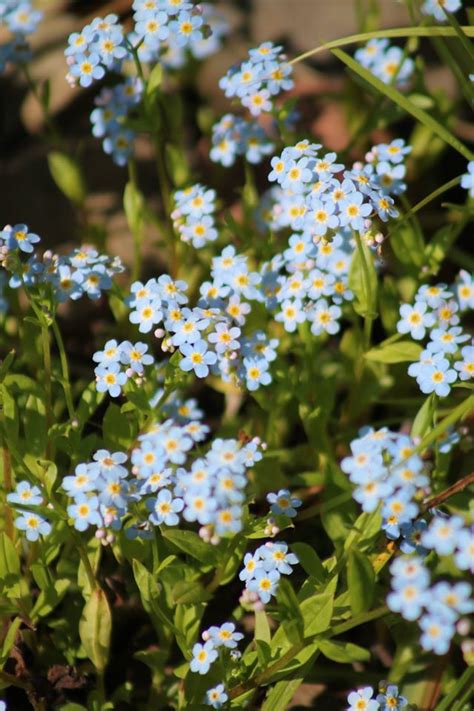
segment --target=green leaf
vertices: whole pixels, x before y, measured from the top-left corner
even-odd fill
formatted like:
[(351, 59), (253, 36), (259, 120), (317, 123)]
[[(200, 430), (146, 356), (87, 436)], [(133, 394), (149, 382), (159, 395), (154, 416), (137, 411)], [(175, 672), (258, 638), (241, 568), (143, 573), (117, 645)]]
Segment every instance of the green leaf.
[(349, 553), (347, 568), (348, 584), (350, 604), (353, 615), (356, 615), (367, 610), (371, 607), (374, 598), (375, 578), (375, 573), (371, 563), (367, 556), (352, 548)]
[(98, 408), (104, 399), (105, 395), (106, 394), (97, 392), (95, 379), (83, 390), (76, 412), (77, 418), (81, 427), (85, 424)]
[(349, 273), (349, 287), (355, 295), (354, 308), (359, 315), (370, 318), (374, 318), (377, 314), (376, 310), (378, 282), (372, 255), (366, 243), (359, 238), (359, 244), (352, 257)]
[(404, 224), (406, 216), (402, 217), (403, 222), (394, 226), (390, 239), (390, 244), (396, 257), (401, 264), (414, 269), (418, 271), (424, 262), (424, 254), (425, 244), (418, 230), (416, 230), (412, 224)]
[(255, 612), (255, 631), (254, 636), (255, 640), (263, 641), (269, 645), (271, 641), (271, 633), (269, 624), (267, 616), (265, 610), (259, 610)]
[(0, 533), (0, 587), (5, 593), (9, 597), (15, 598), (20, 596), (20, 590), (19, 586), (20, 576), (20, 558), (13, 543), (6, 533)]
[(153, 94), (160, 86), (162, 82), (163, 76), (163, 69), (161, 64), (157, 63), (151, 72), (148, 78), (146, 86), (146, 91), (148, 95)]
[(92, 593), (89, 599), (85, 604), (79, 624), (79, 633), (82, 644), (87, 655), (99, 672), (102, 672), (105, 668), (108, 660), (112, 625), (112, 620), (111, 611), (104, 591), (100, 589), (96, 589)]
[(436, 711), (452, 711), (454, 708), (452, 704), (462, 699), (465, 701), (469, 701), (469, 697), (471, 696), (474, 682), (474, 666), (471, 666), (464, 670), (462, 675), (452, 687), (449, 692), (436, 706)]
[(316, 593), (306, 599), (300, 604), (300, 608), (304, 623), (304, 631), (305, 637), (307, 637), (324, 632), (330, 627), (334, 604), (334, 600), (337, 584), (337, 576), (334, 576), (327, 585), (324, 591)]
[(422, 347), (418, 344), (408, 340), (406, 341), (400, 341), (379, 346), (370, 350), (363, 355), (368, 360), (381, 363), (392, 364), (417, 361), (422, 351)]
[(319, 557), (314, 548), (307, 544), (298, 542), (298, 543), (291, 544), (290, 548), (297, 556), (300, 564), (307, 574), (319, 582), (323, 582), (326, 578), (327, 574)]
[[(15, 642), (16, 635), (23, 621), (21, 617), (17, 617), (8, 625), (8, 630), (3, 639), (2, 647), (0, 653), (0, 668), (2, 670), (10, 655), (11, 650)], [(5, 621), (4, 623), (5, 627), (8, 624), (5, 617)]]
[(103, 430), (104, 444), (108, 449), (126, 451), (135, 439), (137, 434), (136, 429), (132, 426), (131, 419), (126, 415), (121, 413), (120, 407), (112, 403), (108, 407), (103, 420)]
[(175, 546), (185, 553), (205, 564), (214, 566), (217, 561), (217, 556), (215, 548), (210, 544), (205, 542), (195, 533), (191, 531), (187, 531), (170, 528), (162, 531), (163, 537)]
[(332, 640), (320, 640), (319, 644), (322, 654), (332, 661), (340, 663), (367, 662), (370, 660), (370, 654), (369, 650), (349, 642), (343, 642)]
[(303, 639), (304, 631), (304, 623), (300, 608), (298, 599), (290, 582), (286, 578), (281, 578), (278, 585), (277, 598), (282, 624), (286, 636), (288, 640), (295, 644), (299, 642)]
[(173, 184), (178, 188), (183, 188), (190, 180), (189, 164), (182, 150), (178, 147), (168, 143), (166, 146), (166, 162)]
[(315, 658), (319, 653), (319, 642), (307, 646), (306, 653), (301, 662), (292, 673), (295, 678), (278, 681), (272, 689), (270, 689), (262, 706), (260, 711), (286, 711), (295, 693), (304, 680), (314, 663)]
[(79, 206), (83, 204), (87, 194), (87, 190), (83, 174), (79, 165), (72, 157), (60, 152), (54, 151), (49, 153), (48, 158), (48, 163), (50, 172), (56, 184), (66, 197), (74, 203)]
[(173, 586), (172, 593), (173, 600), (177, 604), (193, 604), (207, 601), (213, 596), (196, 581), (184, 580), (178, 582)]
[(16, 353), (14, 349), (9, 351), (9, 352), (2, 362), (0, 368), (0, 383), (3, 382), (15, 358)]
[(128, 224), (131, 230), (134, 235), (140, 233), (143, 223), (144, 206), (145, 202), (142, 194), (131, 181), (126, 184), (124, 195), (124, 208)]
[(332, 53), (353, 71), (370, 85), (416, 119), (418, 121), (428, 127), (446, 143), (452, 147), (462, 155), (469, 161), (474, 160), (474, 154), (446, 128), (446, 126), (434, 118), (433, 115), (428, 113), (414, 104), (403, 94), (390, 84), (386, 84), (368, 70), (361, 66), (358, 62), (345, 52), (339, 49), (331, 49)]
[(429, 430), (432, 426), (435, 412), (438, 401), (438, 396), (433, 392), (425, 401), (415, 416), (410, 434), (412, 438), (422, 438)]

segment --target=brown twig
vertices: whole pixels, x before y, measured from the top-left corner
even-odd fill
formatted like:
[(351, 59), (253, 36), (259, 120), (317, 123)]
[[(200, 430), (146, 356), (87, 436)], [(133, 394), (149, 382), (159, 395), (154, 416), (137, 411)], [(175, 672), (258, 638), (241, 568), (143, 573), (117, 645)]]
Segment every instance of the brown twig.
[(423, 513), (430, 509), (438, 506), (451, 496), (462, 491), (470, 485), (474, 483), (474, 472), (472, 472), (442, 492), (432, 497), (421, 506), (421, 513)]

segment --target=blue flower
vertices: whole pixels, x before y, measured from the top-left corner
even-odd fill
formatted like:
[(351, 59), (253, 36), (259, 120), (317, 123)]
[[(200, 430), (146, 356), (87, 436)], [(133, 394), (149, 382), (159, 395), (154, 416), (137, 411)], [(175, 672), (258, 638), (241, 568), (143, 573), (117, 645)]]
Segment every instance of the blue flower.
[(456, 287), (456, 293), (460, 306), (461, 310), (469, 309), (474, 309), (474, 280), (472, 275), (465, 270), (461, 270), (458, 276)]
[(430, 334), (430, 342), (428, 345), (428, 349), (434, 353), (440, 352), (454, 354), (458, 349), (458, 344), (462, 343), (469, 339), (468, 335), (462, 333), (462, 327), (454, 327), (448, 329), (434, 328)]
[(461, 570), (468, 570), (474, 575), (474, 532), (467, 529), (462, 530), (457, 532), (456, 543), (456, 550), (454, 558), (457, 567)]
[(288, 553), (288, 545), (285, 543), (277, 543), (269, 542), (264, 545), (262, 553), (263, 567), (265, 571), (277, 570), (280, 574), (284, 574), (288, 575), (292, 573), (292, 565), (298, 564), (298, 559), (296, 555), (292, 553)]
[(104, 350), (95, 352), (92, 357), (94, 361), (100, 364), (107, 365), (114, 363), (119, 363), (121, 355), (121, 348), (119, 348), (117, 340), (113, 339), (107, 341), (104, 347)]
[(75, 499), (73, 504), (69, 505), (67, 508), (68, 515), (74, 520), (74, 528), (79, 531), (84, 531), (91, 525), (102, 526), (102, 519), (99, 513), (99, 500), (97, 496), (88, 497), (84, 494), (79, 494)]
[(297, 325), (304, 322), (306, 320), (306, 316), (303, 310), (302, 301), (299, 299), (292, 300), (288, 299), (281, 304), (281, 312), (277, 313), (275, 317), (276, 321), (282, 321), (287, 332), (292, 333), (296, 330)]
[(94, 80), (101, 80), (105, 75), (105, 70), (100, 64), (100, 56), (96, 53), (92, 53), (87, 55), (83, 54), (78, 54), (74, 56), (75, 62), (70, 69), (70, 74), (74, 77), (78, 79), (81, 86), (86, 88), (90, 86)]
[(213, 644), (217, 648), (221, 646), (226, 648), (233, 649), (237, 647), (237, 643), (244, 637), (244, 635), (235, 631), (235, 624), (228, 622), (223, 624), (219, 627), (215, 626), (210, 627), (207, 632)]
[(7, 495), (7, 501), (10, 503), (16, 503), (31, 506), (40, 505), (43, 500), (40, 489), (26, 481), (20, 481), (14, 492)]
[(474, 346), (465, 346), (461, 351), (462, 360), (455, 363), (454, 368), (459, 371), (459, 376), (460, 380), (464, 381), (470, 379), (474, 377)]
[(406, 554), (417, 553), (418, 555), (423, 556), (427, 554), (428, 550), (421, 545), (421, 535), (426, 530), (428, 523), (423, 519), (412, 521), (400, 524), (400, 531), (402, 538), (400, 545), (401, 551)]
[(400, 490), (398, 493), (391, 496), (386, 500), (382, 508), (383, 523), (382, 528), (386, 533), (387, 537), (394, 539), (400, 537), (400, 525), (409, 522), (415, 518), (418, 512), (418, 506), (410, 501), (413, 494), (412, 487)]
[(216, 709), (221, 708), (223, 704), (227, 702), (228, 696), (225, 692), (224, 684), (221, 683), (214, 687), (210, 689), (206, 692), (206, 701), (207, 705), (211, 706)]
[(379, 708), (379, 703), (371, 698), (375, 691), (370, 687), (364, 687), (366, 688), (351, 692), (348, 696), (348, 701), (350, 705), (347, 711), (377, 711)]
[(26, 512), (15, 519), (15, 527), (20, 530), (26, 532), (26, 538), (30, 541), (37, 541), (40, 535), (47, 536), (52, 530), (49, 522), (41, 516), (35, 513)]
[(364, 230), (365, 220), (370, 214), (372, 211), (372, 205), (363, 202), (364, 197), (360, 192), (356, 192), (349, 195), (347, 199), (341, 202), (339, 219), (341, 226), (350, 226), (353, 230), (362, 231)]
[[(454, 13), (462, 7), (462, 3), (461, 0), (442, 0), (425, 0), (421, 8), (421, 10), (424, 14), (433, 16), (436, 19), (441, 22), (446, 22), (448, 19), (446, 12)], [(468, 165), (472, 165), (474, 170), (474, 162), (472, 162)]]
[(205, 341), (201, 339), (192, 344), (184, 343), (180, 346), (180, 350), (184, 357), (179, 363), (179, 367), (186, 372), (193, 370), (197, 377), (202, 378), (206, 377), (209, 373), (209, 365), (213, 365), (217, 361), (217, 357), (215, 353), (207, 350), (207, 345)]
[(193, 647), (192, 651), (193, 657), (190, 663), (190, 669), (192, 672), (196, 672), (203, 675), (207, 674), (211, 665), (218, 657), (218, 653), (215, 649), (212, 641), (210, 640), (204, 644), (196, 643)]
[(126, 341), (121, 344), (121, 362), (126, 365), (129, 365), (130, 369), (136, 373), (141, 374), (144, 372), (144, 366), (151, 365), (154, 361), (154, 357), (147, 353), (148, 347), (145, 343), (140, 342), (133, 344), (128, 341)]
[(441, 655), (445, 654), (449, 648), (451, 640), (455, 632), (454, 626), (445, 619), (441, 619), (437, 615), (427, 614), (420, 619), (419, 624), (423, 632), (420, 639), (420, 644), (425, 651), (432, 651), (436, 654)]
[(96, 388), (98, 392), (108, 392), (111, 397), (117, 397), (121, 394), (122, 388), (127, 381), (126, 373), (120, 372), (120, 364), (113, 362), (108, 365), (100, 365), (94, 369), (96, 377)]
[(240, 581), (248, 581), (254, 578), (257, 570), (263, 567), (263, 561), (257, 553), (253, 554), (249, 553), (246, 553), (243, 560), (244, 568), (240, 571), (239, 576)]
[(281, 577), (277, 570), (266, 571), (262, 568), (258, 568), (255, 572), (254, 578), (249, 581), (247, 585), (248, 590), (257, 594), (261, 601), (261, 602), (265, 604), (269, 602), (272, 596), (276, 594), (278, 583)]
[(297, 515), (296, 509), (301, 506), (302, 502), (299, 498), (292, 497), (288, 489), (282, 489), (275, 493), (271, 493), (267, 494), (267, 501), (271, 504), (270, 509), (273, 514), (278, 515), (282, 514), (292, 518)]
[(201, 36), (201, 28), (203, 24), (203, 18), (197, 14), (192, 14), (186, 11), (181, 11), (176, 20), (171, 21), (169, 25), (170, 29), (174, 36), (173, 38), (178, 47), (184, 47), (192, 41), (200, 40)]
[(430, 594), (422, 584), (415, 582), (410, 582), (390, 592), (387, 598), (387, 605), (390, 610), (400, 613), (404, 619), (411, 621), (418, 619), (421, 615), (424, 607), (428, 605), (430, 601)]
[(457, 378), (456, 370), (451, 368), (448, 360), (444, 358), (439, 358), (431, 365), (427, 365), (420, 373), (417, 378), (418, 383), (422, 392), (426, 394), (434, 392), (441, 397), (446, 397), (449, 393), (451, 389), (451, 385)]
[(247, 389), (252, 392), (259, 388), (260, 385), (268, 385), (272, 379), (270, 373), (268, 372), (269, 366), (268, 362), (262, 358), (256, 357), (252, 357), (248, 358), (244, 358), (243, 362), (244, 374)]
[(422, 340), (425, 336), (427, 327), (432, 327), (435, 323), (435, 316), (431, 313), (427, 313), (427, 302), (419, 301), (412, 306), (408, 304), (402, 304), (400, 308), (400, 316), (402, 317), (397, 324), (397, 331), (402, 334), (410, 333), (415, 340)]
[(90, 492), (96, 490), (96, 481), (100, 472), (98, 468), (93, 465), (82, 463), (76, 466), (74, 475), (64, 477), (61, 484), (62, 488), (68, 493), (68, 495), (75, 498), (80, 494)]
[(19, 248), (22, 252), (29, 253), (33, 252), (33, 245), (40, 241), (40, 237), (34, 233), (30, 233), (27, 225), (23, 224), (15, 224), (12, 228), (6, 229), (0, 233), (0, 238), (7, 240), (7, 245), (9, 249)]
[(424, 547), (435, 550), (441, 556), (451, 555), (455, 550), (457, 542), (457, 536), (463, 527), (463, 520), (458, 516), (454, 516), (447, 518), (440, 516), (435, 516), (431, 522), (428, 528), (421, 536), (421, 542)]
[(342, 312), (338, 306), (334, 305), (330, 306), (326, 299), (319, 299), (315, 304), (313, 309), (311, 312), (311, 332), (315, 335), (319, 335), (324, 332), (333, 335), (341, 329), (337, 319), (341, 316)]
[(408, 705), (408, 700), (399, 694), (398, 687), (395, 685), (388, 685), (388, 688), (380, 688), (380, 693), (377, 695), (376, 700), (380, 705), (380, 711), (401, 711), (404, 707)]
[(178, 498), (173, 499), (171, 492), (167, 489), (162, 489), (156, 498), (149, 499), (147, 502), (147, 506), (152, 512), (148, 519), (154, 524), (157, 525), (164, 523), (169, 526), (176, 526), (179, 522), (179, 517), (176, 515), (184, 509), (184, 502), (182, 499)]

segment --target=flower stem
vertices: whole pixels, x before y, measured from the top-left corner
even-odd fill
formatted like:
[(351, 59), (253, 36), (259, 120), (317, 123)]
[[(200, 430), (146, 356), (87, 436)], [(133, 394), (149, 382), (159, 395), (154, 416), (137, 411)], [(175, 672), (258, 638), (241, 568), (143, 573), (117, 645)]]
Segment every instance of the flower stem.
[(63, 384), (68, 412), (70, 418), (72, 421), (75, 417), (74, 405), (73, 400), (70, 380), (68, 360), (61, 332), (55, 319), (53, 319), (52, 327), (59, 352), (63, 379)]

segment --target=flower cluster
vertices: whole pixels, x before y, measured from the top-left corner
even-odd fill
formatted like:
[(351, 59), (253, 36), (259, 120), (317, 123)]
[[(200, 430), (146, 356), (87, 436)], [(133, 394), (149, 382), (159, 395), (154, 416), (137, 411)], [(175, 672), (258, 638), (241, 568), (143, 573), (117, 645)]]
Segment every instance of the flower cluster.
[(386, 84), (394, 84), (400, 88), (404, 88), (408, 86), (412, 77), (415, 65), (411, 58), (404, 56), (404, 51), (400, 48), (396, 46), (390, 46), (388, 39), (370, 39), (366, 45), (355, 52), (355, 59), (364, 67), (369, 70), (378, 78)]
[[(42, 287), (55, 303), (62, 303), (69, 299), (76, 300), (87, 294), (90, 299), (95, 300), (99, 299), (103, 290), (111, 289), (113, 276), (125, 270), (119, 257), (110, 258), (106, 255), (100, 255), (94, 248), (87, 245), (74, 249), (67, 255), (57, 255), (48, 251), (44, 252), (41, 259), (32, 249), (40, 240), (39, 236), (30, 232), (28, 226), (24, 224), (6, 226), (0, 233), (0, 263), (10, 275), (8, 286), (15, 289), (22, 287)], [(20, 254), (31, 255), (25, 263), (20, 260)]]
[(169, 525), (177, 525), (179, 521), (177, 513), (181, 513), (186, 522), (196, 522), (201, 525), (200, 536), (206, 540), (217, 542), (220, 536), (239, 532), (242, 527), (244, 493), (247, 482), (246, 469), (262, 458), (258, 438), (244, 445), (233, 439), (217, 439), (213, 441), (207, 454), (200, 456), (185, 468), (187, 453), (195, 443), (204, 440), (208, 429), (198, 422), (190, 421), (186, 426), (168, 421), (139, 438), (140, 444), (132, 453), (133, 468), (141, 494), (160, 492), (146, 502), (150, 512), (149, 521), (155, 525), (162, 523)]
[(274, 150), (274, 145), (263, 128), (256, 123), (231, 114), (226, 114), (212, 128), (212, 147), (210, 153), (211, 160), (226, 167), (232, 166), (238, 156), (243, 155), (250, 164), (258, 164)]
[(162, 349), (169, 352), (178, 349), (182, 357), (178, 366), (185, 372), (193, 371), (198, 378), (205, 378), (211, 372), (226, 380), (244, 384), (250, 390), (255, 390), (261, 385), (268, 385), (271, 381), (268, 364), (276, 358), (275, 348), (278, 342), (261, 331), (256, 332), (249, 336), (243, 336), (241, 330), (251, 309), (250, 300), (261, 300), (259, 288), (260, 278), (258, 274), (249, 270), (247, 256), (237, 255), (233, 246), (227, 246), (221, 255), (213, 259), (211, 271), (212, 281), (203, 283), (200, 288), (200, 298), (196, 307), (187, 308), (188, 298), (185, 293), (188, 285), (182, 281), (173, 281), (167, 274), (143, 284), (138, 281), (131, 286), (131, 294), (127, 302), (132, 309), (130, 321), (138, 325), (140, 332), (147, 333), (158, 324), (163, 324), (164, 328), (155, 329), (155, 336), (164, 337)]
[(11, 39), (0, 45), (0, 75), (4, 72), (6, 67), (11, 64), (25, 64), (31, 57), (27, 36), (35, 32), (39, 23), (43, 17), (43, 12), (34, 9), (32, 0), (2, 0), (0, 3), (0, 31), (6, 29), (7, 35), (11, 35)]
[(141, 101), (143, 90), (142, 80), (132, 77), (112, 88), (104, 88), (96, 98), (94, 103), (96, 108), (91, 112), (92, 131), (93, 135), (103, 139), (103, 147), (105, 152), (110, 155), (115, 163), (121, 166), (125, 165), (133, 153), (133, 144), (136, 133), (125, 125), (129, 113)]
[[(319, 155), (320, 145), (304, 140), (291, 147), (285, 148), (281, 155), (272, 159), (269, 180), (278, 184), (266, 198), (266, 210), (271, 212), (270, 226), (275, 230), (290, 228), (292, 232), (287, 249), (261, 267), (262, 283), (266, 306), (270, 310), (277, 310), (276, 320), (281, 321), (288, 332), (292, 332), (304, 321), (310, 322), (313, 335), (338, 333), (343, 303), (354, 299), (348, 283), (350, 262), (355, 247), (354, 232), (358, 232), (369, 247), (377, 248), (384, 236), (375, 233), (374, 218), (385, 221), (397, 214), (392, 196), (405, 191), (403, 158), (410, 150), (400, 138), (391, 143), (375, 146), (367, 155), (367, 164), (356, 163), (350, 171), (338, 162), (335, 152)], [(280, 273), (283, 268), (287, 274)]]
[(426, 15), (432, 16), (440, 22), (447, 21), (447, 13), (456, 13), (462, 6), (461, 0), (425, 0), (421, 7), (421, 11)]
[[(124, 166), (132, 155), (135, 132), (127, 123), (130, 112), (142, 100), (143, 84), (139, 76), (131, 76), (128, 65), (134, 60), (141, 63), (155, 63), (159, 61), (172, 70), (186, 65), (188, 49), (196, 59), (201, 59), (219, 50), (222, 37), (229, 31), (227, 22), (213, 6), (207, 3), (194, 7), (194, 3), (183, 0), (136, 0), (133, 4), (134, 16), (134, 30), (126, 34), (116, 15), (111, 14), (103, 18), (96, 18), (79, 32), (71, 33), (65, 53), (69, 67), (67, 78), (70, 83), (88, 87), (110, 72), (120, 75), (123, 81), (112, 88), (106, 87), (95, 100), (96, 107), (91, 116), (94, 136), (102, 138), (104, 151), (109, 154), (117, 165)], [(144, 72), (140, 66), (140, 77)]]
[(351, 456), (344, 458), (341, 462), (341, 469), (348, 474), (351, 481), (357, 486), (353, 493), (353, 498), (360, 503), (364, 511), (371, 512), (382, 502), (382, 527), (389, 539), (397, 539), (401, 536), (410, 537), (412, 530), (411, 524), (418, 514), (418, 507), (415, 501), (418, 490), (424, 491), (429, 486), (429, 481), (422, 458), (413, 452), (416, 443), (406, 434), (393, 433), (386, 428), (379, 430), (368, 428), (362, 430), (359, 437), (351, 442)]
[(174, 197), (176, 207), (172, 214), (175, 229), (180, 235), (183, 242), (190, 242), (197, 249), (201, 248), (207, 243), (217, 239), (217, 231), (215, 227), (214, 216), (216, 195), (215, 191), (199, 184), (197, 184), (187, 189), (175, 192)]
[(244, 566), (239, 575), (240, 580), (245, 582), (245, 589), (241, 600), (245, 603), (253, 605), (255, 610), (270, 602), (271, 597), (276, 595), (278, 588), (278, 583), (282, 575), (290, 575), (293, 570), (291, 566), (299, 562), (295, 554), (288, 551), (288, 545), (284, 542), (275, 542), (269, 541), (255, 549), (254, 553), (247, 553), (244, 558)]
[(428, 334), (430, 339), (417, 362), (411, 364), (408, 369), (408, 374), (416, 379), (421, 391), (426, 394), (434, 393), (443, 398), (450, 393), (452, 384), (458, 379), (467, 380), (474, 377), (474, 349), (473, 345), (462, 346), (471, 339), (468, 334), (463, 333), (460, 323), (460, 313), (474, 307), (474, 278), (467, 271), (461, 270), (453, 287), (448, 288), (446, 284), (422, 285), (415, 296), (415, 304), (402, 304), (400, 308), (400, 319), (397, 325), (398, 332), (402, 334), (410, 334), (414, 340), (423, 340)]
[[(77, 464), (74, 473), (63, 478), (61, 487), (72, 501), (66, 509), (77, 531), (84, 531), (93, 526), (97, 527), (96, 536), (105, 543), (111, 542), (115, 531), (121, 528), (125, 516), (131, 513), (134, 523), (125, 530), (130, 537), (145, 536), (152, 526), (177, 526), (181, 518), (187, 522), (197, 522), (201, 527), (199, 532), (202, 538), (216, 544), (222, 536), (239, 532), (242, 527), (244, 493), (247, 482), (246, 470), (262, 458), (260, 439), (254, 439), (244, 444), (232, 439), (215, 439), (206, 454), (201, 453), (187, 464), (193, 446), (207, 437), (209, 429), (198, 420), (188, 420), (182, 415), (182, 424), (170, 419), (160, 424), (155, 424), (150, 431), (139, 436), (138, 445), (131, 452), (131, 475), (127, 467), (128, 455), (122, 452), (97, 451), (90, 462)], [(8, 502), (19, 507), (20, 516), (15, 521), (16, 528), (26, 531), (27, 539), (33, 541), (51, 532), (51, 525), (45, 517), (29, 509), (43, 504), (43, 496), (38, 488), (22, 480), (15, 492), (8, 495)]]
[(239, 65), (232, 67), (220, 81), (219, 85), (228, 98), (237, 97), (255, 118), (263, 112), (269, 112), (273, 109), (272, 99), (283, 91), (287, 91), (293, 87), (294, 83), (291, 77), (292, 71), (291, 65), (287, 62), (281, 46), (276, 46), (271, 42), (265, 42), (258, 47), (250, 50), (248, 59)]
[(207, 674), (211, 665), (217, 658), (219, 648), (221, 651), (232, 650), (236, 650), (238, 642), (243, 639), (244, 635), (236, 631), (235, 623), (227, 622), (219, 626), (213, 626), (202, 632), (202, 639), (205, 644), (197, 643), (193, 646), (192, 652), (193, 657), (190, 663), (190, 667), (191, 671), (203, 675)]
[(348, 696), (348, 702), (350, 705), (346, 711), (400, 711), (408, 705), (408, 700), (400, 694), (397, 686), (380, 682), (379, 685), (379, 692), (374, 700), (373, 697), (375, 693), (373, 687), (365, 687), (352, 692)]
[(393, 611), (398, 612), (407, 620), (412, 621), (417, 620), (422, 632), (420, 643), (423, 649), (442, 655), (448, 651), (451, 640), (456, 632), (456, 623), (462, 615), (470, 615), (474, 610), (474, 603), (471, 598), (472, 587), (469, 583), (439, 581), (431, 585), (430, 571), (423, 561), (429, 550), (434, 550), (440, 557), (455, 554), (456, 565), (461, 570), (469, 569), (474, 573), (474, 540), (471, 532), (465, 527), (462, 519), (458, 516), (446, 517), (438, 513), (432, 520), (429, 526), (424, 528), (420, 535), (421, 546), (418, 546), (416, 555), (398, 557), (390, 566), (392, 577), (392, 589), (387, 598), (387, 605)]
[(18, 483), (15, 491), (7, 495), (7, 500), (17, 512), (19, 514), (15, 520), (15, 525), (17, 529), (25, 532), (27, 540), (32, 541), (37, 541), (40, 536), (47, 536), (51, 531), (51, 524), (47, 518), (34, 511), (35, 507), (43, 506), (43, 497), (39, 488), (30, 484), (26, 481), (22, 481)]
[(108, 71), (120, 72), (123, 62), (129, 55), (129, 50), (126, 46), (123, 29), (116, 14), (110, 14), (103, 18), (97, 17), (89, 24), (84, 27), (81, 32), (70, 35), (68, 42), (68, 47), (65, 52), (69, 68), (67, 78), (72, 85), (77, 83), (84, 87), (89, 87), (96, 81), (102, 79)]
[(133, 344), (127, 340), (120, 344), (114, 339), (106, 343), (103, 350), (95, 352), (92, 359), (98, 364), (94, 371), (96, 378), (96, 387), (98, 392), (108, 392), (111, 397), (118, 397), (127, 381), (132, 377), (137, 384), (141, 384), (145, 366), (151, 365), (154, 361), (154, 357), (147, 353), (148, 347), (145, 343), (139, 342)]

